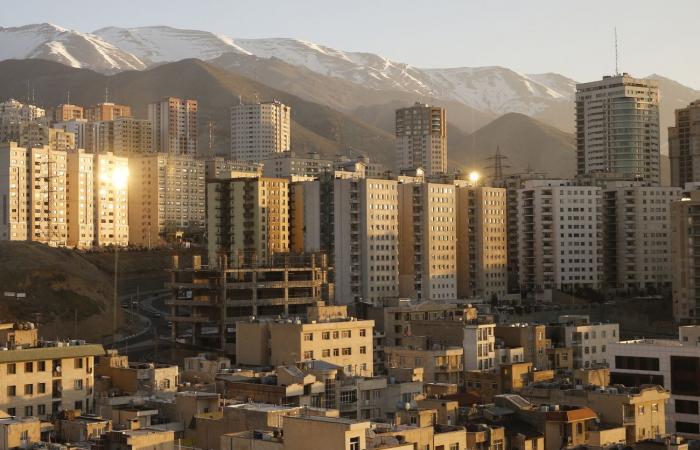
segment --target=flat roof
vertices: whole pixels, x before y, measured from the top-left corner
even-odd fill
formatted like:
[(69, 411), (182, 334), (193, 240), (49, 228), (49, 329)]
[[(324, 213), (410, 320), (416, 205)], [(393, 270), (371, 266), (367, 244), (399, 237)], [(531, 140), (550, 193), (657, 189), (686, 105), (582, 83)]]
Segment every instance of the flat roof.
[(37, 347), (22, 349), (0, 351), (0, 363), (8, 363), (26, 361), (55, 359), (58, 358), (72, 358), (76, 357), (104, 355), (105, 351), (102, 345), (98, 344), (86, 344), (84, 345), (73, 345), (62, 347)]

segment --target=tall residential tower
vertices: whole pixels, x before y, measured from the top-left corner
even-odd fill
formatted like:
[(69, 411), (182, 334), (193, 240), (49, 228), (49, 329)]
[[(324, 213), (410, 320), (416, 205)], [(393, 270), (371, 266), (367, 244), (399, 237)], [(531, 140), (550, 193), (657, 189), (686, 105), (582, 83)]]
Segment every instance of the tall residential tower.
[(627, 179), (634, 180), (643, 180), (658, 185), (660, 176), (659, 164), (659, 91), (657, 81), (634, 78), (626, 74), (606, 76), (601, 80), (577, 85), (576, 98), (577, 171), (578, 175), (605, 172), (618, 174)]
[(446, 114), (445, 109), (415, 102), (413, 107), (397, 109), (396, 114), (395, 132), (396, 140), (396, 158), (399, 171), (416, 169), (420, 168), (424, 170), (426, 177), (447, 172), (447, 149)]
[(291, 142), (290, 130), (291, 126), (291, 108), (277, 101), (270, 102), (234, 105), (231, 109), (231, 159), (239, 161), (259, 162), (276, 154), (290, 150)]

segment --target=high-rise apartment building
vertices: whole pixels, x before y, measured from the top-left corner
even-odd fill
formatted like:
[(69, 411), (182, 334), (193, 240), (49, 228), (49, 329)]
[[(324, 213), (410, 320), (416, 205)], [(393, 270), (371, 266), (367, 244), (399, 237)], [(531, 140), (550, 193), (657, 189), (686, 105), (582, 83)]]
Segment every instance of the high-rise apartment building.
[(76, 148), (75, 143), (75, 134), (64, 129), (50, 127), (38, 121), (32, 122), (15, 122), (4, 128), (7, 133), (4, 137), (0, 136), (3, 141), (15, 141), (21, 146), (27, 148), (41, 148), (47, 145), (51, 150), (58, 151), (68, 151)]
[(483, 299), (502, 298), (507, 294), (507, 250), (506, 189), (469, 185), (471, 184), (455, 181), (456, 194), (457, 252), (456, 258), (457, 274), (457, 294), (459, 298), (468, 298), (479, 297)]
[(660, 178), (659, 115), (659, 94), (658, 83), (654, 80), (638, 79), (625, 74), (606, 77), (599, 81), (578, 84), (576, 94), (577, 174), (585, 174), (599, 172), (607, 172), (618, 173), (630, 180), (644, 180), (658, 185)]
[(102, 121), (109, 121), (124, 117), (132, 117), (131, 107), (126, 105), (121, 105), (108, 102), (102, 102), (84, 109), (84, 118), (91, 122)]
[(281, 152), (289, 151), (291, 146), (291, 108), (277, 101), (236, 105), (231, 108), (231, 159), (239, 161), (259, 162)]
[(529, 170), (522, 173), (509, 175), (499, 180), (495, 180), (494, 186), (506, 189), (507, 244), (507, 251), (508, 291), (517, 293), (520, 289), (520, 277), (518, 255), (519, 250), (518, 233), (518, 190), (523, 188), (526, 181), (531, 180), (542, 180), (547, 178), (546, 174), (535, 172)]
[(197, 101), (172, 97), (167, 97), (158, 102), (149, 104), (148, 111), (148, 117), (152, 126), (152, 143), (154, 152), (197, 156), (198, 124), (198, 106)]
[(519, 246), (519, 263), (521, 288), (528, 292), (540, 292), (544, 290), (572, 290), (579, 287), (599, 288), (602, 277), (602, 264), (601, 207), (602, 195), (600, 187), (576, 185), (569, 180), (532, 180), (525, 182), (525, 188), (518, 190)]
[(72, 247), (81, 248), (91, 248), (94, 244), (95, 219), (94, 206), (95, 199), (94, 186), (94, 155), (81, 149), (67, 153), (68, 169), (67, 174), (67, 191), (68, 235), (67, 244)]
[(289, 194), (288, 180), (261, 177), (257, 178), (222, 179), (207, 182), (207, 231), (209, 260), (211, 265), (216, 265), (221, 254), (226, 255), (233, 265), (265, 261), (277, 253), (286, 253), (289, 248), (289, 208), (288, 204)]
[(428, 177), (447, 172), (447, 125), (445, 108), (435, 107), (419, 103), (411, 107), (403, 108), (396, 110), (395, 134), (396, 140), (396, 158), (398, 170), (406, 170), (423, 169)]
[(643, 186), (633, 182), (610, 182), (603, 188), (602, 209), (603, 222), (602, 227), (604, 267), (604, 281), (607, 288), (628, 290), (632, 289), (639, 290), (656, 289), (670, 286), (672, 278), (671, 251), (671, 203), (681, 198), (681, 188), (667, 187)]
[(675, 126), (668, 128), (669, 152), (671, 167), (671, 186), (684, 187), (686, 183), (700, 181), (700, 100), (692, 101), (686, 108), (676, 109), (675, 114)]
[(113, 120), (88, 123), (85, 141), (85, 148), (95, 153), (102, 153), (111, 152), (118, 156), (124, 156), (128, 157), (151, 154), (155, 151), (153, 146), (152, 123), (148, 120), (127, 117), (121, 117)]
[(94, 167), (94, 201), (95, 245), (100, 246), (127, 246), (129, 242), (128, 199), (128, 187), (129, 167), (127, 158), (116, 156), (110, 153), (95, 154)]
[(401, 176), (398, 186), (399, 200), (399, 288), (401, 296), (424, 300), (453, 299), (457, 297), (457, 275), (456, 260), (457, 232), (456, 189), (453, 184), (447, 184), (426, 182), (422, 177)]
[(73, 120), (78, 119), (84, 119), (84, 114), (83, 107), (78, 105), (68, 104), (61, 104), (52, 109), (52, 121), (55, 123), (60, 122), (64, 122)]
[[(394, 297), (398, 296), (399, 266), (399, 208), (397, 182), (393, 180), (373, 179), (340, 178), (333, 180), (333, 254), (336, 271), (336, 303), (349, 304), (359, 301), (381, 305), (384, 298)], [(313, 216), (322, 219), (323, 211), (313, 211)]]
[(700, 262), (696, 258), (694, 249), (700, 246), (700, 191), (691, 191), (690, 197), (673, 203), (671, 207), (671, 234), (672, 261), (671, 270), (673, 275), (672, 282), (673, 313), (676, 321), (686, 323), (700, 323)]
[(30, 240), (40, 242), (52, 246), (67, 246), (67, 200), (67, 173), (68, 169), (67, 152), (52, 149), (47, 146), (27, 149), (27, 182), (29, 186), (27, 193), (28, 207), (28, 236)]
[(28, 239), (27, 214), (28, 210), (27, 155), (27, 150), (13, 142), (0, 143), (0, 201), (2, 205), (0, 220), (0, 239), (24, 241)]
[(203, 234), (205, 225), (205, 193), (206, 189), (204, 161), (196, 159), (191, 156), (160, 153), (129, 158), (129, 228), (130, 244), (149, 247), (161, 245), (181, 233)]

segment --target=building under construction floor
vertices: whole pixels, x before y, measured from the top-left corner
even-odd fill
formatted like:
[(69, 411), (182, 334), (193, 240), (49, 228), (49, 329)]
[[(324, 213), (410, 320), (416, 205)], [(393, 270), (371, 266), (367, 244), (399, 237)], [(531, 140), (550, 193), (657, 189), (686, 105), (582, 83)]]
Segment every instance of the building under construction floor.
[(239, 260), (233, 265), (223, 261), (219, 268), (201, 265), (201, 257), (194, 255), (191, 267), (182, 268), (177, 256), (173, 257), (173, 268), (171, 274), (171, 282), (167, 285), (172, 291), (172, 297), (164, 302), (170, 310), (167, 320), (172, 323), (172, 339), (199, 346), (222, 350), (229, 354), (233, 354), (235, 347), (235, 322), (255, 317), (305, 317), (306, 307), (320, 301), (332, 300), (333, 290), (327, 279), (327, 263), (325, 254), (276, 254), (262, 262), (252, 263)]

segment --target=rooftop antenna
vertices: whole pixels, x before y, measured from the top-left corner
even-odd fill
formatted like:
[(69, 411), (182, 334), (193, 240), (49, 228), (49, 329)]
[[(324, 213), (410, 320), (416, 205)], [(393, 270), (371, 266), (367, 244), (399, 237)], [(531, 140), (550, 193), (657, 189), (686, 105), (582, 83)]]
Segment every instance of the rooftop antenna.
[(68, 105), (72, 104), (70, 102), (70, 92), (68, 89), (67, 94), (67, 103)]
[(104, 102), (107, 103), (109, 102), (109, 89), (107, 84), (105, 87), (105, 93)]
[(619, 75), (619, 68), (618, 64), (619, 60), (618, 49), (618, 41), (617, 30), (615, 26), (614, 31), (614, 35), (615, 55), (615, 76)]
[(30, 93), (30, 82), (31, 81), (27, 80), (27, 87), (26, 102), (29, 103), (30, 103), (31, 98)]

